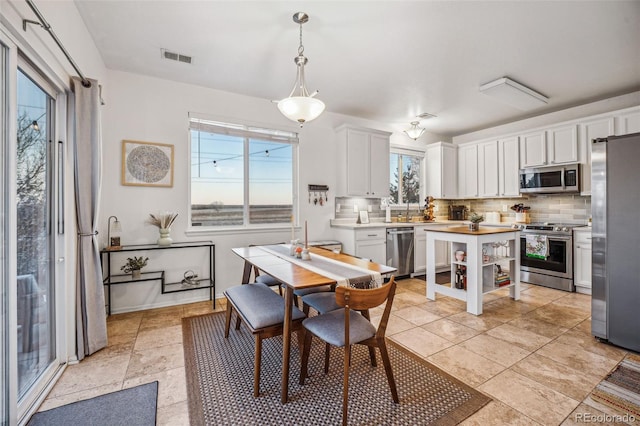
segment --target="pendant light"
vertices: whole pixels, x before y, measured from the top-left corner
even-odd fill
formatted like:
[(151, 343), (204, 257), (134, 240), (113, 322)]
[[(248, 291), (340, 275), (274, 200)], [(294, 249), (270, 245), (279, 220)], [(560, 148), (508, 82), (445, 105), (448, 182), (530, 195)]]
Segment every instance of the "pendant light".
[(317, 90), (310, 95), (307, 90), (304, 75), (304, 68), (308, 61), (304, 54), (304, 47), (302, 43), (302, 25), (308, 21), (309, 17), (305, 12), (298, 12), (293, 15), (293, 21), (300, 25), (300, 43), (298, 49), (298, 55), (293, 59), (297, 66), (297, 71), (296, 80), (292, 90), (288, 97), (277, 102), (280, 111), (285, 117), (300, 124), (300, 128), (305, 123), (313, 120), (322, 114), (325, 108), (325, 104), (314, 96), (319, 92)]
[(416, 140), (425, 132), (424, 128), (419, 127), (419, 123), (418, 121), (415, 121), (411, 122), (411, 128), (407, 130), (404, 130), (404, 134), (405, 132), (411, 139)]

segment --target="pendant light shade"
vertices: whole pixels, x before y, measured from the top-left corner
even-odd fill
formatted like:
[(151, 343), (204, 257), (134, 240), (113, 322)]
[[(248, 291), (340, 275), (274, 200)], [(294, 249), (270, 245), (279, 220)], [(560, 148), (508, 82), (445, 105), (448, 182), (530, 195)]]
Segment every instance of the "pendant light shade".
[(415, 121), (411, 122), (411, 128), (407, 130), (404, 131), (410, 138), (416, 140), (425, 132), (424, 128), (419, 127), (419, 123), (418, 121)]
[(297, 68), (296, 80), (292, 90), (288, 97), (277, 102), (280, 111), (285, 117), (300, 124), (300, 128), (305, 123), (313, 120), (322, 114), (325, 108), (325, 104), (320, 100), (315, 98), (317, 91), (310, 95), (306, 87), (305, 78), (305, 66), (309, 60), (304, 55), (304, 47), (302, 43), (302, 24), (306, 23), (309, 18), (307, 14), (303, 12), (299, 12), (293, 15), (293, 21), (300, 25), (300, 42), (298, 50), (298, 56), (294, 58)]

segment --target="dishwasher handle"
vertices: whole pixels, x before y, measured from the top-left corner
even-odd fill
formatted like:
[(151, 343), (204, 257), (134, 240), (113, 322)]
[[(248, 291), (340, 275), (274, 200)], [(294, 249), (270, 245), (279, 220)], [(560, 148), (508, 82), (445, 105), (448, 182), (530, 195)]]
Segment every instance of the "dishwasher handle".
[(387, 233), (389, 235), (397, 235), (408, 234), (412, 234), (415, 232), (412, 230), (388, 230)]

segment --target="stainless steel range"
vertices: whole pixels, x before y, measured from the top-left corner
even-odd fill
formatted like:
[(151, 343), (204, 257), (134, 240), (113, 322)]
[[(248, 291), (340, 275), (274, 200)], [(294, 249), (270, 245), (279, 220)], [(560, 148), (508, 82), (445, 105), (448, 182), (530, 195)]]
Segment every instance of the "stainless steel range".
[[(521, 251), (520, 255), (521, 271), (521, 281), (527, 282), (552, 288), (571, 292), (575, 291), (573, 276), (573, 228), (581, 225), (552, 223), (535, 223), (531, 224), (514, 224), (512, 228), (521, 230)], [(541, 251), (534, 253), (527, 249), (527, 241), (543, 245)]]

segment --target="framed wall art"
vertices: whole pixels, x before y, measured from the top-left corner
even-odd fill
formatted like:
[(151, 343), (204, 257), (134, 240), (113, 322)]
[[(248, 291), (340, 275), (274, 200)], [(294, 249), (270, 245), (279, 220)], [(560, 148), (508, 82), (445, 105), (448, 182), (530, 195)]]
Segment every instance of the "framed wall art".
[(137, 186), (168, 187), (173, 187), (174, 151), (174, 145), (158, 143), (122, 140), (122, 168), (121, 181), (122, 185)]

